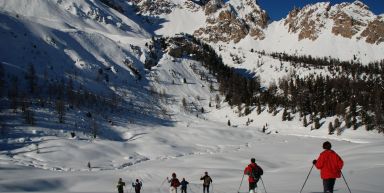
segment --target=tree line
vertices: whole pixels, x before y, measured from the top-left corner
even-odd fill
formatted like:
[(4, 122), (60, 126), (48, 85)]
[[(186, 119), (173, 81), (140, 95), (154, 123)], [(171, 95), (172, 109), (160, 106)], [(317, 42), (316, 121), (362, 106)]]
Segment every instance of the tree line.
[(262, 87), (258, 76), (251, 78), (245, 77), (232, 68), (225, 65), (220, 57), (211, 46), (190, 35), (184, 34), (171, 38), (166, 41), (162, 37), (160, 42), (177, 45), (171, 47), (169, 54), (175, 57), (190, 57), (201, 62), (216, 78), (219, 85), (218, 91), (224, 96), (229, 105), (239, 108), (239, 116), (246, 115), (255, 110), (259, 115), (264, 109), (275, 115), (283, 109), (282, 120), (287, 121), (292, 120), (292, 114), (298, 114), (306, 127), (312, 124), (311, 129), (318, 129), (321, 125), (320, 120), (327, 117), (337, 116), (334, 123), (329, 124), (329, 135), (335, 132), (342, 133), (340, 126), (344, 122), (344, 128), (352, 128), (356, 129), (360, 126), (364, 126), (368, 130), (376, 129), (380, 132), (384, 132), (384, 85), (383, 81), (384, 69), (384, 60), (373, 62), (366, 65), (359, 63), (357, 58), (351, 61), (342, 61), (330, 57), (320, 58), (309, 56), (303, 56), (289, 55), (285, 53), (275, 53), (267, 54), (263, 51), (258, 54), (267, 55), (279, 60), (288, 62), (296, 68), (307, 67), (327, 69), (331, 75), (316, 75), (312, 74), (304, 77), (299, 77), (295, 72), (289, 77), (279, 80), (277, 84), (272, 84), (267, 87)]

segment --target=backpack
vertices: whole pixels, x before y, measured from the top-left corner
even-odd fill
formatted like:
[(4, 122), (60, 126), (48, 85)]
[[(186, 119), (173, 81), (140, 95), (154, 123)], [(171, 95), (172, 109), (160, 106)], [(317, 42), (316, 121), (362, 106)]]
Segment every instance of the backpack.
[(140, 190), (142, 186), (142, 184), (143, 183), (139, 182), (135, 184), (134, 183), (135, 190)]
[(254, 167), (250, 166), (251, 170), (251, 177), (253, 177), (255, 179), (259, 179), (262, 174), (263, 176), (263, 170), (257, 165)]

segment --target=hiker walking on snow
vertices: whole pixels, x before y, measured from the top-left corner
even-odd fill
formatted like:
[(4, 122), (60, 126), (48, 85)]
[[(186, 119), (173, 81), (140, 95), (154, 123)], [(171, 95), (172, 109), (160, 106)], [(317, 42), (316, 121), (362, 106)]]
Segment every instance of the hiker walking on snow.
[(313, 164), (317, 167), (316, 168), (320, 170), (321, 178), (323, 179), (323, 183), (324, 193), (333, 193), (335, 183), (336, 179), (341, 177), (341, 170), (343, 166), (343, 161), (339, 155), (331, 149), (332, 146), (330, 142), (327, 141), (323, 143), (323, 147), (324, 151), (320, 154), (317, 160), (313, 160)]
[(117, 186), (118, 192), (119, 193), (124, 193), (124, 191), (123, 187), (125, 186), (125, 182), (122, 181), (122, 178), (119, 178)]
[(170, 180), (167, 176), (168, 183), (170, 183), (170, 193), (177, 193), (177, 189), (180, 185), (180, 181), (176, 178), (176, 174), (174, 173), (172, 173), (172, 177)]
[(250, 193), (254, 193), (256, 188), (257, 188), (257, 184), (262, 174), (263, 176), (263, 169), (255, 163), (255, 158), (251, 158), (251, 163), (245, 168), (244, 173), (244, 174), (250, 176), (248, 177), (249, 187), (249, 191)]
[(212, 184), (212, 180), (211, 178), (208, 174), (208, 171), (207, 173), (206, 171), (204, 176), (199, 179), (202, 180), (203, 180), (203, 193), (205, 193), (205, 189), (207, 192), (208, 193), (209, 193), (209, 189), (211, 182)]
[(135, 189), (135, 193), (140, 193), (140, 191), (142, 187), (142, 182), (137, 179), (136, 178), (136, 182), (134, 183), (132, 183), (132, 185)]
[(183, 178), (183, 179), (180, 184), (181, 186), (181, 193), (187, 193), (187, 185), (190, 183), (184, 179), (186, 178)]

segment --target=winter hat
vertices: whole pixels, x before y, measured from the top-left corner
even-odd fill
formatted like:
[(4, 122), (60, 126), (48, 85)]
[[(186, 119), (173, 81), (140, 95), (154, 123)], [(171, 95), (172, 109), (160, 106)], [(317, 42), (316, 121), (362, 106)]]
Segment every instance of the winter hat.
[(176, 177), (176, 174), (174, 173), (172, 173), (172, 177)]
[(327, 141), (323, 143), (323, 149), (325, 149), (330, 150), (332, 146), (330, 142), (328, 141)]
[(255, 158), (251, 158), (251, 163), (255, 163)]

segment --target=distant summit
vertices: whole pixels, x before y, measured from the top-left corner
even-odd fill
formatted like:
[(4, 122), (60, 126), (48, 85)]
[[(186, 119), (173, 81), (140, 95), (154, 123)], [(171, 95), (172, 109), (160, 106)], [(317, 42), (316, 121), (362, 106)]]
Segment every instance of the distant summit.
[(308, 5), (301, 9), (293, 9), (284, 20), (284, 24), (288, 27), (288, 31), (291, 33), (297, 34), (299, 40), (305, 39), (316, 40), (320, 34), (326, 31), (330, 31), (333, 35), (356, 40), (365, 39), (366, 42), (372, 44), (381, 44), (384, 40), (384, 23), (380, 16), (377, 16), (369, 10), (369, 7), (360, 1), (356, 1), (352, 3), (342, 3), (331, 6), (329, 2), (321, 3), (317, 3), (312, 5)]

